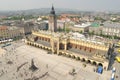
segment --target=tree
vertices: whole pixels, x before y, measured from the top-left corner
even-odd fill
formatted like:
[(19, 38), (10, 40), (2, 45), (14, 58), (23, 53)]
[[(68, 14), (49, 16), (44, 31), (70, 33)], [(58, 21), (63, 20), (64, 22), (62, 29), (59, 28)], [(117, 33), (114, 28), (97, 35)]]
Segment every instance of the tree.
[(48, 20), (48, 18), (47, 17), (43, 17), (42, 20)]
[(92, 33), (92, 32), (88, 32), (88, 33), (91, 37)]
[(70, 28), (67, 27), (66, 30), (67, 34), (68, 33), (70, 32)]
[(82, 34), (83, 32), (81, 29), (80, 33)]
[(120, 38), (116, 35), (112, 37), (115, 39), (119, 39)]
[(64, 31), (63, 30), (63, 29), (59, 27), (58, 30), (60, 32)]
[(93, 32), (90, 34), (94, 35), (95, 33), (95, 31), (91, 31)]

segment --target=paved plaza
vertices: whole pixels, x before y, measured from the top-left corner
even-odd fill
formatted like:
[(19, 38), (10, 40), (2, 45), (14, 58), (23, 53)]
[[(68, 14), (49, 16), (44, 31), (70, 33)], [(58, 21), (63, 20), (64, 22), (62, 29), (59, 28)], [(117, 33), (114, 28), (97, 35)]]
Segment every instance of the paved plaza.
[[(99, 74), (93, 71), (96, 67), (89, 64), (85, 64), (88, 66), (84, 67), (83, 65), (84, 63), (80, 61), (77, 61), (73, 59), (68, 58), (63, 56), (59, 56), (54, 54), (47, 54), (47, 51), (41, 50), (40, 48), (36, 48), (25, 44), (23, 43), (13, 43), (12, 45), (5, 48), (6, 51), (4, 51), (2, 52), (6, 54), (1, 54), (0, 61), (0, 80), (110, 80), (111, 72), (112, 71), (103, 71), (103, 74)], [(32, 58), (33, 60), (35, 65), (38, 69), (34, 71), (30, 70)], [(74, 68), (74, 74), (71, 74), (73, 71)]]
[[(119, 64), (116, 60), (113, 65), (114, 68), (115, 66), (116, 70), (115, 75), (115, 80), (120, 80), (120, 62)], [(117, 75), (119, 77), (116, 78)]]

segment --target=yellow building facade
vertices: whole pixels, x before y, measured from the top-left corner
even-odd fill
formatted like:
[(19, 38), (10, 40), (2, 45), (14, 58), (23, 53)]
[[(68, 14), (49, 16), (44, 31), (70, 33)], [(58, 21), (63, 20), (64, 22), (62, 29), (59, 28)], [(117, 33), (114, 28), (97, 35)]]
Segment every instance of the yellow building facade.
[(105, 54), (107, 53), (109, 46), (108, 46), (101, 44), (94, 43), (89, 41), (89, 42), (84, 40), (78, 39), (73, 39), (70, 34), (58, 33), (51, 33), (47, 31), (33, 31), (32, 34), (33, 37), (27, 38), (26, 42), (27, 44), (42, 48), (42, 49), (46, 49), (46, 50), (50, 51), (55, 54), (62, 55), (69, 57), (89, 63), (96, 65), (101, 65), (106, 68), (107, 68), (108, 64), (108, 62), (105, 58)]

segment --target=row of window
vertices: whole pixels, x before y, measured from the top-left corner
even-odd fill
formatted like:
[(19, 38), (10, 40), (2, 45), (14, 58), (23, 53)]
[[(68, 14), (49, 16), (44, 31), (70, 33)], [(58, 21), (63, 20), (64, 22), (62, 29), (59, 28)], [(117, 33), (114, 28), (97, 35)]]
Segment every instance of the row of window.
[(104, 28), (103, 31), (108, 32), (112, 32), (119, 33), (120, 31), (120, 29), (114, 28)]

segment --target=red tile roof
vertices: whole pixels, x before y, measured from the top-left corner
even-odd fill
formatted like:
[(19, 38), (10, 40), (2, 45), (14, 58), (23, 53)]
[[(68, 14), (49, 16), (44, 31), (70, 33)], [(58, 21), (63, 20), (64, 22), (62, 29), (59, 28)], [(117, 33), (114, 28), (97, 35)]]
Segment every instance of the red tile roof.
[(0, 26), (0, 30), (4, 30), (8, 29), (7, 26)]

